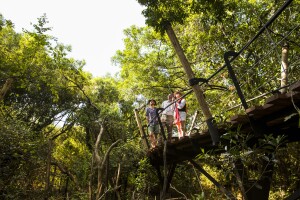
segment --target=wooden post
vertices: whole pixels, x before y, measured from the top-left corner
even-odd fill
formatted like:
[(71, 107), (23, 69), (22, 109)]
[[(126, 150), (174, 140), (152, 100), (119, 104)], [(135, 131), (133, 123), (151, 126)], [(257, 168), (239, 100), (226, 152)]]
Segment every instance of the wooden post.
[(189, 160), (190, 163), (200, 172), (210, 180), (226, 197), (231, 200), (236, 200), (236, 198), (227, 190), (211, 176), (199, 165), (194, 161), (193, 160)]
[(138, 109), (134, 109), (135, 117), (139, 130), (141, 135), (143, 147), (146, 148), (148, 147), (149, 149), (149, 147), (146, 136), (145, 136), (143, 128), (139, 114), (139, 113)]
[(287, 88), (284, 86), (287, 86), (288, 82), (288, 53), (289, 47), (288, 43), (285, 42), (282, 47), (282, 55), (281, 72), (281, 87), (285, 87), (280, 90), (281, 93), (285, 93), (287, 92)]
[(192, 122), (189, 130), (188, 133), (190, 135), (195, 123), (197, 116), (199, 112), (200, 111), (196, 110), (193, 116)]
[[(264, 200), (268, 200), (272, 181), (272, 177), (274, 169), (274, 163), (272, 162), (263, 160), (264, 166), (263, 170), (261, 173), (259, 180), (257, 180), (251, 183), (246, 187), (245, 188), (247, 192), (246, 194), (248, 199), (249, 200), (257, 200), (255, 199)], [(256, 184), (261, 186), (261, 188), (255, 187), (255, 183)], [(272, 156), (270, 155), (266, 155), (270, 158)]]
[(167, 149), (167, 142), (168, 141), (164, 140), (163, 158), (164, 166), (164, 180), (162, 189), (161, 193), (160, 200), (165, 200), (166, 198), (166, 193), (168, 181), (167, 170), (167, 160), (166, 156), (167, 152), (166, 153)]
[[(218, 132), (216, 128), (213, 124), (213, 118), (207, 103), (205, 100), (204, 95), (202, 90), (198, 84), (191, 86), (196, 96), (197, 100), (206, 119), (211, 136), (214, 144), (218, 142), (219, 140), (219, 136)], [(195, 78), (194, 74), (189, 63), (177, 38), (171, 25), (172, 24), (170, 24), (166, 26), (166, 31), (169, 38), (177, 54), (186, 73), (189, 80), (190, 79)]]

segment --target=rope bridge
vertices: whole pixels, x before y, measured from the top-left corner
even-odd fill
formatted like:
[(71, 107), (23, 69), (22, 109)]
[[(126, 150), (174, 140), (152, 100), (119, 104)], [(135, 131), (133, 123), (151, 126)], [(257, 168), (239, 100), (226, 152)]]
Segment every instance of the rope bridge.
[[(239, 51), (228, 51), (224, 53), (224, 64), (218, 69), (208, 78), (202, 77), (189, 80), (190, 85), (199, 84), (205, 92), (206, 100), (214, 116), (218, 132), (218, 137), (230, 131), (239, 131), (246, 134), (253, 134), (256, 141), (264, 135), (273, 134), (274, 136), (285, 135), (289, 142), (300, 141), (300, 74), (299, 70), (300, 62), (300, 39), (299, 34), (300, 24), (290, 23), (287, 25), (283, 24), (285, 15), (284, 12), (289, 12), (293, 11), (298, 13), (297, 7), (292, 4), (292, 0), (287, 0), (267, 22), (263, 24), (261, 28), (254, 37), (247, 42)], [(157, 115), (161, 129), (161, 135), (165, 142), (164, 145), (146, 152), (153, 166), (156, 166), (160, 180), (164, 179), (160, 173), (159, 166), (165, 166), (167, 162), (169, 166), (168, 182), (170, 183), (177, 163), (184, 161), (189, 161), (198, 169), (203, 172), (203, 169), (192, 160), (204, 150), (206, 151), (215, 148), (211, 133), (207, 124), (201, 123), (195, 123), (191, 129), (189, 137), (169, 142), (166, 141), (165, 131), (160, 120), (159, 115), (165, 109), (158, 109)], [(146, 126), (141, 126), (141, 121), (138, 116), (138, 110), (135, 110), (136, 116), (145, 146), (149, 146), (145, 130)], [(231, 199), (231, 195), (221, 187), (220, 189)], [(182, 98), (192, 93), (192, 89), (182, 96)], [(216, 182), (213, 178), (209, 177), (212, 182)], [(169, 105), (170, 107), (176, 100)]]

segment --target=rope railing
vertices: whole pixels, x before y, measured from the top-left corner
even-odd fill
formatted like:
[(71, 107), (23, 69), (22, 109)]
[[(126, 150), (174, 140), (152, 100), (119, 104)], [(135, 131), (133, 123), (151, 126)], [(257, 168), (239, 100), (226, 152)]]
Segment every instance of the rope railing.
[[(232, 62), (246, 49), (264, 32), (272, 23), (285, 9), (285, 8), (289, 6), (290, 2), (291, 4), (293, 0), (287, 0), (283, 6), (270, 18), (268, 22), (264, 24), (264, 26), (260, 29), (256, 35), (243, 46), (239, 52), (237, 52), (237, 55), (232, 57), (229, 61), (230, 62)], [(210, 80), (224, 69), (226, 68), (226, 64), (225, 64), (221, 67), (214, 73), (208, 78), (207, 77), (207, 81), (211, 81)], [(201, 83), (200, 86), (204, 84), (205, 83)]]
[[(234, 73), (239, 76), (236, 81), (239, 86), (241, 91), (247, 91), (244, 97), (243, 97), (247, 103), (259, 99), (256, 97), (264, 97), (273, 92), (267, 92), (270, 91), (279, 90), (280, 86), (278, 86), (278, 80), (280, 80), (280, 67), (279, 67), (275, 70), (269, 67), (267, 72), (259, 66), (264, 65), (268, 66), (268, 63), (276, 63), (273, 56), (276, 56), (278, 61), (277, 60), (278, 66), (282, 66), (281, 65), (281, 61), (278, 60), (278, 48), (283, 41), (289, 40), (294, 41), (294, 40), (289, 38), (295, 31), (299, 29), (299, 24), (289, 30), (286, 34), (282, 35), (279, 41), (275, 41), (274, 38), (270, 40), (270, 35), (266, 34), (269, 39), (265, 41), (270, 41), (271, 44), (270, 47), (263, 46), (262, 50), (268, 50), (262, 54), (264, 56), (254, 55), (259, 57), (255, 59), (253, 64), (249, 68), (245, 67), (249, 65), (248, 63), (244, 63), (245, 61), (245, 56), (243, 57), (250, 45), (254, 46), (253, 45), (257, 42), (256, 46), (261, 47), (260, 41), (256, 41), (258, 38), (263, 39), (262, 35), (265, 30), (270, 30), (269, 26), (273, 23), (274, 27), (274, 22), (280, 15), (290, 4), (293, 0), (289, 0), (284, 3), (274, 15), (267, 21), (253, 38), (236, 53), (229, 59), (229, 63), (237, 62), (239, 63), (234, 65), (234, 69), (238, 71)], [(219, 83), (222, 82), (218, 73), (223, 75), (227, 73), (225, 69), (227, 66), (226, 62), (222, 67), (216, 70), (210, 77), (206, 79), (209, 85), (209, 83), (214, 80)], [(219, 91), (220, 96), (224, 96), (223, 101), (226, 97), (228, 102), (235, 102), (239, 99), (236, 95), (236, 87), (235, 90), (229, 90)], [(251, 73), (256, 73), (255, 75), (259, 79), (263, 78), (266, 80), (261, 83), (255, 84), (249, 86), (248, 80), (253, 81), (255, 80), (251, 80)], [(230, 106), (223, 110), (231, 110), (232, 106)], [(200, 86), (204, 85), (203, 81)], [(234, 106), (236, 108), (240, 106)], [(216, 99), (217, 101), (222, 100)], [(233, 83), (230, 81), (231, 85)], [(274, 55), (271, 53), (275, 53)]]

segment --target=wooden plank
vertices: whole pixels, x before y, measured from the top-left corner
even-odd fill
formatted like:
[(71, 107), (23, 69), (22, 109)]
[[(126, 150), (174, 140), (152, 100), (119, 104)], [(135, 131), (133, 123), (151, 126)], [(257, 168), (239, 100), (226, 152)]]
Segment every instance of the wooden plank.
[(300, 100), (300, 91), (293, 91), (289, 93), (289, 95), (292, 99), (293, 98), (294, 101), (296, 101)]
[(232, 124), (243, 123), (248, 123), (249, 121), (249, 117), (246, 115), (236, 115), (232, 117), (231, 118), (230, 120)]
[(246, 110), (247, 114), (255, 119), (259, 119), (266, 116), (271, 115), (276, 112), (287, 107), (286, 105), (282, 104), (266, 104), (262, 106), (260, 106), (252, 107)]
[(295, 83), (290, 86), (289, 89), (291, 91), (300, 91), (300, 81), (299, 81)]
[(262, 116), (264, 116), (272, 114), (275, 112), (280, 110), (286, 107), (286, 105), (278, 104), (279, 105), (275, 104), (265, 104), (264, 106), (263, 104), (263, 109), (261, 115)]
[(264, 106), (253, 106), (251, 107), (247, 109), (246, 108), (246, 113), (250, 116), (257, 115), (255, 114), (260, 114), (264, 108), (262, 107)]
[(291, 98), (293, 98), (294, 102), (296, 99), (296, 101), (300, 100), (300, 92), (296, 91), (293, 91), (288, 93), (282, 94), (276, 94), (268, 98), (266, 101), (267, 105), (268, 104), (285, 105), (288, 106), (292, 104)]
[[(277, 118), (267, 122), (268, 127), (269, 126), (272, 126), (282, 124), (289, 124), (290, 120), (296, 117), (299, 118), (299, 115), (295, 109), (293, 112), (289, 112), (289, 114), (285, 114), (281, 116), (277, 117)], [(297, 121), (298, 123), (298, 120)]]
[(274, 120), (267, 122), (267, 126), (272, 126), (280, 124), (284, 122), (284, 117), (280, 117), (282, 118), (278, 118)]
[(247, 114), (255, 119), (259, 119), (263, 117), (271, 114), (283, 108), (283, 105), (278, 105), (280, 106), (273, 104), (266, 104), (262, 106), (260, 106), (252, 107), (246, 110)]
[(279, 105), (279, 104), (281, 105), (290, 104), (290, 102), (288, 100), (289, 97), (285, 94), (276, 94), (272, 96), (267, 99), (266, 100), (266, 104), (274, 104)]

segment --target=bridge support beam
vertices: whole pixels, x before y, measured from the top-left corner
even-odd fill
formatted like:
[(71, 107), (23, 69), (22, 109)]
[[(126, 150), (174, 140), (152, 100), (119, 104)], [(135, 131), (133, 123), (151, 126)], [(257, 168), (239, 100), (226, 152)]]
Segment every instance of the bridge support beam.
[(146, 146), (149, 150), (150, 146), (150, 145), (147, 138), (147, 135), (146, 135), (144, 127), (143, 128), (141, 120), (139, 116), (139, 111), (138, 109), (134, 109), (135, 118), (140, 132), (143, 144), (143, 147), (146, 148)]
[(189, 160), (189, 161), (195, 168), (209, 179), (213, 184), (219, 188), (222, 193), (224, 193), (224, 195), (228, 198), (232, 200), (233, 200), (237, 199), (227, 190), (211, 176), (199, 165), (194, 161), (193, 160)]
[(169, 190), (172, 179), (177, 165), (176, 163), (173, 163), (169, 165), (168, 164), (167, 171), (164, 172), (164, 176), (162, 176), (162, 173), (159, 165), (155, 166), (160, 184), (161, 188), (161, 195), (160, 193), (161, 198), (159, 199), (165, 199), (166, 194)]
[[(195, 94), (197, 100), (208, 124), (209, 133), (210, 133), (213, 143), (213, 145), (217, 145), (219, 142), (220, 136), (218, 130), (215, 125), (212, 125), (214, 122), (210, 109), (204, 97), (204, 95), (203, 91), (198, 84), (196, 84), (191, 86)], [(194, 73), (191, 67), (189, 62), (186, 57), (182, 48), (174, 31), (170, 23), (165, 26), (165, 28), (166, 32), (177, 54), (186, 74), (189, 80), (194, 79), (195, 77)]]
[[(224, 59), (230, 76), (236, 89), (238, 95), (245, 110), (249, 108), (249, 107), (246, 101), (240, 86), (236, 76), (234, 72), (232, 65), (231, 67), (231, 62), (229, 59), (229, 57), (237, 57), (238, 55), (238, 53), (231, 51), (224, 53)], [(257, 137), (261, 136), (266, 131), (267, 127), (266, 125), (254, 119), (251, 116), (247, 115), (252, 128), (255, 135)]]
[(263, 200), (268, 200), (269, 198), (269, 193), (271, 186), (272, 177), (273, 173), (274, 165), (272, 162), (264, 161), (264, 166), (266, 166), (264, 170), (261, 175), (259, 180), (252, 181), (248, 181), (248, 183), (244, 184), (247, 192), (246, 194), (248, 200), (258, 200), (256, 199)]
[(291, 195), (284, 200), (296, 200), (300, 198), (300, 188), (297, 190)]

